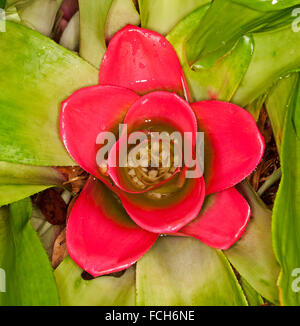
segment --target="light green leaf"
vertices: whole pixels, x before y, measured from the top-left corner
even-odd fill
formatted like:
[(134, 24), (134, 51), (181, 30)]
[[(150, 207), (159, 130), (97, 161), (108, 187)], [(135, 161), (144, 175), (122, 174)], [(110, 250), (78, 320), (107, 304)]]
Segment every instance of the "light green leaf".
[(53, 168), (49, 167), (41, 167), (26, 165), (9, 163), (5, 162), (0, 162), (0, 207), (16, 201), (18, 201), (48, 188), (52, 186), (61, 186), (65, 180), (64, 176), (59, 172)]
[(140, 25), (140, 17), (138, 13), (132, 0), (114, 0), (109, 11), (107, 18), (105, 31), (105, 35), (106, 39), (111, 39), (115, 33), (121, 29), (128, 24), (135, 25)]
[(206, 4), (211, 2), (211, 0), (148, 0), (139, 0), (139, 5), (141, 16), (141, 21), (142, 27), (156, 31), (161, 34), (165, 35), (170, 32), (173, 27), (182, 19), (194, 10)]
[(0, 267), (6, 272), (6, 293), (0, 293), (0, 305), (8, 306), (13, 305), (21, 306), (22, 305), (34, 306), (55, 305), (59, 305), (59, 300), (55, 281), (50, 263), (42, 245), (36, 233), (33, 229), (29, 221), (32, 213), (31, 202), (29, 198), (22, 201), (12, 204), (9, 209), (6, 207), (0, 209)]
[(174, 47), (182, 64), (194, 101), (202, 100), (215, 99), (229, 101), (237, 89), (247, 70), (253, 51), (253, 46), (251, 38), (245, 37), (241, 38), (231, 51), (227, 53), (224, 57), (219, 59), (212, 67), (207, 69), (203, 68), (196, 71), (191, 69), (187, 60), (187, 52), (192, 45), (192, 40), (188, 41), (195, 32), (196, 34), (201, 25), (201, 21), (210, 6), (204, 6), (195, 11), (178, 24), (167, 37), (170, 42)]
[(17, 5), (18, 13), (21, 19), (21, 23), (28, 27), (29, 27), (47, 36), (50, 36), (54, 25), (56, 16), (59, 9), (61, 5), (62, 0), (32, 0), (26, 4), (23, 8), (21, 4), (19, 9)]
[(5, 162), (0, 162), (0, 185), (9, 185), (7, 184), (16, 185), (22, 184), (25, 185), (62, 185), (65, 180), (64, 175), (54, 168), (50, 167), (40, 167), (28, 165), (16, 164)]
[(90, 1), (83, 0), (79, 0), (80, 22), (80, 55), (85, 59), (96, 67), (99, 68), (102, 59), (106, 51), (106, 39), (110, 39), (116, 32), (128, 24), (137, 25), (140, 23), (140, 18), (132, 1), (133, 0), (88, 0)]
[(264, 11), (279, 10), (287, 8), (300, 4), (300, 0), (232, 0), (235, 2), (249, 7), (254, 9)]
[(137, 305), (170, 305), (181, 306), (186, 305), (193, 306), (212, 305), (217, 306), (224, 305), (228, 306), (235, 305), (247, 305), (247, 303), (240, 286), (228, 262), (222, 253), (206, 246), (196, 239), (180, 237), (161, 237), (150, 250), (137, 264)]
[(0, 207), (26, 198), (31, 196), (46, 189), (51, 187), (52, 186), (38, 185), (0, 185)]
[(258, 293), (271, 302), (275, 304), (279, 303), (279, 296), (277, 286), (277, 281), (280, 269), (275, 257), (272, 246), (271, 223), (271, 211), (269, 211), (247, 182), (243, 182), (238, 188), (250, 204), (251, 210), (251, 218), (246, 230), (241, 239), (237, 242), (228, 250), (223, 252), (235, 268), (242, 276)]
[(258, 190), (257, 193), (257, 195), (261, 197), (267, 190), (280, 180), (282, 175), (281, 170), (281, 168), (279, 168), (273, 172), (266, 180)]
[(245, 294), (247, 300), (250, 306), (260, 306), (264, 304), (264, 302), (262, 298), (251, 286), (245, 279), (241, 277), (240, 283)]
[(194, 72), (190, 69), (187, 77), (191, 85), (191, 90), (195, 100), (216, 99), (224, 101), (230, 101), (232, 97), (238, 88), (246, 72), (252, 57), (253, 49), (253, 42), (251, 38), (244, 36), (238, 42), (229, 53), (219, 60), (209, 69), (201, 69), (198, 71)]
[(253, 101), (266, 92), (280, 77), (284, 77), (290, 72), (294, 71), (300, 68), (300, 53), (299, 49), (300, 45), (300, 33), (294, 33), (290, 25), (289, 25), (284, 28), (278, 30), (253, 34), (254, 40), (254, 53), (247, 72), (238, 90), (233, 98), (233, 102), (242, 106), (246, 105)]
[(79, 49), (80, 35), (80, 26), (79, 11), (77, 11), (73, 16), (69, 22), (62, 35), (59, 43), (66, 48), (73, 51), (78, 51)]
[(281, 20), (283, 16), (287, 15), (290, 20), (291, 14), (290, 9), (279, 11), (262, 12), (254, 10), (242, 5), (235, 3), (230, 0), (215, 0), (210, 7), (201, 24), (201, 28), (195, 33), (190, 40), (191, 44), (188, 49), (188, 61), (196, 68), (211, 67), (215, 62), (219, 58), (226, 54), (243, 35), (254, 30), (259, 30), (266, 27), (271, 24), (274, 24), (277, 20)]
[(66, 306), (130, 306), (135, 305), (135, 271), (133, 267), (128, 269), (121, 277), (108, 276), (104, 276), (91, 280), (84, 280), (81, 276), (83, 270), (72, 261), (70, 257), (67, 257), (59, 266), (55, 271), (55, 275), (59, 293), (61, 305)]
[(17, 23), (21, 23), (21, 19), (18, 12), (16, 7), (9, 7), (11, 8), (6, 8), (5, 11), (5, 20), (8, 21), (12, 21)]
[(281, 150), (281, 158), (282, 180), (277, 195), (274, 206), (273, 215), (273, 241), (276, 255), (280, 263), (282, 269), (279, 282), (281, 297), (281, 304), (286, 305), (300, 306), (300, 293), (298, 290), (299, 283), (296, 277), (300, 275), (297, 271), (300, 266), (300, 258), (299, 254), (300, 242), (299, 232), (300, 228), (300, 136), (297, 132), (295, 127), (294, 118), (300, 115), (300, 82), (298, 78), (298, 82), (293, 95), (286, 117)]
[(10, 7), (14, 6), (20, 8), (26, 8), (24, 7), (30, 6), (30, 4), (35, 0), (6, 0), (6, 7)]
[(67, 50), (40, 34), (18, 24), (7, 22), (6, 27), (6, 33), (0, 33), (0, 45), (1, 49), (0, 56), (0, 83), (1, 87), (0, 98), (0, 161), (46, 166), (61, 166), (75, 165), (66, 151), (59, 135), (59, 115), (61, 102), (78, 89), (90, 85), (97, 84), (98, 78), (98, 71), (81, 59), (75, 54)]
[(280, 79), (270, 92), (268, 96), (265, 104), (272, 126), (273, 132), (278, 150), (280, 152), (282, 140), (284, 124), (287, 111), (298, 79), (298, 74), (294, 73), (284, 78)]
[(261, 111), (262, 108), (265, 102), (267, 96), (267, 92), (266, 94), (263, 94), (260, 96), (255, 100), (246, 106), (245, 109), (252, 115), (256, 122), (257, 121), (258, 121)]
[(110, 8), (113, 0), (88, 0), (79, 0), (80, 22), (80, 56), (98, 68), (100, 67), (100, 64), (106, 50), (105, 35), (105, 29), (107, 17)]

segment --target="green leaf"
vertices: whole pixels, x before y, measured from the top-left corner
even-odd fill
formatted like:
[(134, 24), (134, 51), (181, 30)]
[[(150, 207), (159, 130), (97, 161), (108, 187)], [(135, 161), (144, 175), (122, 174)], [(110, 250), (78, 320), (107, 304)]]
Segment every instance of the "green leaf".
[(133, 0), (88, 0), (90, 1), (83, 0), (79, 0), (80, 22), (80, 56), (82, 57), (92, 64), (97, 68), (99, 68), (102, 59), (106, 51), (106, 38), (109, 39), (119, 30), (128, 24), (139, 25), (140, 21), (139, 15), (132, 1)]
[(60, 39), (60, 44), (66, 48), (73, 51), (77, 51), (79, 50), (80, 36), (80, 26), (79, 11), (77, 11), (73, 16), (67, 25)]
[(211, 306), (226, 305), (247, 305), (246, 300), (234, 274), (228, 262), (222, 253), (206, 246), (196, 239), (180, 237), (161, 237), (154, 245), (151, 249), (137, 264), (137, 305), (171, 305), (180, 306), (184, 305), (195, 306), (207, 305)]
[(207, 69), (203, 68), (196, 71), (191, 69), (187, 60), (187, 53), (190, 47), (196, 46), (189, 39), (197, 32), (201, 25), (202, 19), (210, 6), (205, 6), (196, 10), (177, 25), (167, 37), (170, 42), (174, 47), (179, 57), (193, 97), (194, 101), (203, 100), (216, 99), (229, 101), (236, 91), (246, 72), (253, 52), (253, 47), (252, 40), (245, 36), (234, 46), (234, 48), (223, 57), (218, 60), (213, 67)]
[(56, 16), (59, 9), (61, 5), (62, 0), (34, 0), (29, 2), (25, 7), (22, 2), (19, 9), (17, 5), (18, 13), (21, 19), (21, 23), (28, 27), (29, 27), (47, 36), (50, 36), (54, 25)]
[(287, 8), (300, 4), (299, 0), (248, 0), (232, 0), (235, 2), (249, 7), (258, 10), (264, 11), (279, 10)]
[(300, 45), (300, 33), (294, 33), (290, 25), (289, 25), (284, 28), (278, 30), (253, 34), (254, 42), (254, 53), (247, 72), (237, 92), (233, 98), (233, 102), (242, 106), (246, 105), (258, 98), (262, 94), (266, 93), (280, 77), (284, 77), (290, 72), (294, 71), (300, 68), (300, 53), (299, 49)]
[(300, 137), (295, 127), (295, 117), (299, 117), (300, 113), (300, 81), (298, 80), (286, 117), (281, 150), (281, 158), (282, 180), (277, 195), (274, 206), (273, 215), (273, 241), (276, 255), (280, 263), (282, 269), (279, 284), (281, 291), (281, 304), (287, 305), (300, 306), (300, 295), (297, 291), (297, 268), (300, 268), (300, 258), (299, 254), (300, 242), (299, 232), (300, 228)]
[(28, 165), (16, 164), (5, 162), (0, 162), (0, 185), (9, 185), (7, 184), (16, 185), (22, 184), (25, 185), (62, 185), (64, 181), (66, 181), (65, 177), (59, 171), (54, 168), (50, 167), (40, 167)]
[(108, 276), (104, 276), (90, 280), (84, 280), (81, 276), (83, 270), (72, 261), (70, 257), (67, 257), (59, 266), (55, 271), (55, 275), (59, 293), (61, 305), (68, 306), (130, 306), (135, 305), (135, 271), (133, 267), (129, 269), (120, 277)]
[(257, 193), (257, 195), (261, 197), (267, 190), (280, 180), (282, 175), (281, 170), (281, 168), (279, 168), (273, 172), (266, 180), (258, 190)]
[(5, 21), (12, 21), (17, 23), (21, 23), (21, 19), (19, 15), (16, 7), (8, 7), (10, 8), (5, 8)]
[(98, 68), (100, 67), (100, 64), (106, 50), (105, 35), (105, 31), (107, 16), (113, 0), (88, 0), (90, 1), (83, 0), (79, 0), (80, 22), (80, 56)]
[(106, 39), (111, 39), (115, 33), (121, 29), (128, 24), (135, 25), (140, 25), (140, 17), (138, 13), (132, 0), (114, 0), (109, 11), (107, 18), (105, 31), (105, 35)]
[(142, 27), (156, 31), (161, 34), (165, 35), (170, 32), (173, 27), (182, 19), (189, 14), (194, 10), (206, 4), (211, 2), (211, 0), (184, 0), (186, 1), (178, 0), (139, 0), (139, 5), (141, 16), (141, 23)]
[(250, 306), (260, 306), (264, 304), (264, 302), (262, 298), (251, 286), (245, 279), (241, 277), (240, 283), (245, 294), (247, 300)]
[(282, 140), (284, 124), (287, 111), (298, 79), (298, 73), (293, 74), (279, 80), (277, 84), (273, 88), (270, 92), (268, 96), (265, 104), (272, 126), (273, 132), (278, 150), (280, 152)]
[(61, 102), (78, 89), (90, 85), (97, 84), (98, 78), (98, 71), (81, 59), (75, 54), (67, 50), (40, 34), (18, 24), (7, 22), (6, 27), (6, 33), (0, 33), (0, 84), (5, 86), (0, 91), (0, 161), (46, 166), (61, 166), (75, 165), (66, 151), (60, 137), (58, 123)]
[(262, 12), (254, 10), (242, 5), (235, 3), (230, 0), (215, 0), (210, 7), (201, 24), (201, 28), (190, 39), (191, 45), (188, 50), (188, 60), (195, 68), (211, 67), (215, 62), (219, 58), (226, 54), (243, 35), (254, 30), (258, 30), (264, 28), (282, 18), (282, 16), (288, 15), (290, 17), (291, 13), (289, 9), (278, 11)]
[(265, 102), (267, 96), (267, 92), (266, 94), (263, 94), (256, 99), (245, 107), (246, 110), (252, 115), (256, 122), (257, 121), (258, 121), (261, 111), (262, 108)]
[(275, 304), (279, 303), (277, 284), (277, 280), (279, 275), (280, 269), (275, 257), (272, 246), (271, 223), (271, 211), (269, 211), (247, 182), (243, 182), (238, 188), (249, 203), (251, 208), (251, 218), (246, 230), (241, 239), (237, 242), (228, 250), (223, 252), (234, 267), (242, 276), (258, 293), (271, 302)]
[(24, 8), (31, 5), (31, 3), (35, 0), (6, 0), (6, 7), (10, 7), (15, 6), (19, 8)]
[[(23, 8), (31, 6), (35, 1), (40, 1), (38, 0), (6, 0), (6, 8), (13, 7), (17, 7), (19, 9), (23, 9)], [(56, 2), (58, 6), (60, 6), (63, 0), (52, 0)]]
[(16, 164), (4, 162), (0, 162), (0, 207), (16, 201), (18, 201), (48, 188), (52, 186), (62, 186), (65, 179), (63, 175), (55, 169), (51, 167), (40, 167), (28, 165)]
[(52, 186), (38, 185), (0, 185), (0, 207), (26, 198), (31, 196), (46, 189), (51, 187)]
[(253, 52), (253, 40), (245, 35), (238, 42), (231, 51), (215, 63), (213, 67), (209, 69), (201, 69), (195, 73), (190, 69), (188, 75), (189, 82), (191, 83), (191, 89), (194, 96), (195, 100), (216, 99), (226, 101), (230, 101), (240, 84), (248, 68)]
[(0, 209), (0, 265), (6, 274), (6, 293), (0, 293), (0, 304), (5, 306), (14, 305), (20, 306), (25, 305), (32, 306), (59, 305), (59, 300), (54, 277), (50, 263), (42, 245), (36, 233), (33, 229), (30, 223), (30, 219), (32, 211), (30, 198), (25, 200), (10, 205), (9, 209), (6, 207)]

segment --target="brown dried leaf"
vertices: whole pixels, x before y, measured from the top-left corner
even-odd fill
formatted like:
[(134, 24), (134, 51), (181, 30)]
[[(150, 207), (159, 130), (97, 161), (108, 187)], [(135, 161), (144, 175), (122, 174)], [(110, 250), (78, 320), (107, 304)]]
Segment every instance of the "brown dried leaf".
[[(263, 107), (257, 124), (259, 129), (265, 140), (265, 146), (266, 144), (265, 152), (263, 158), (261, 162), (256, 169), (248, 179), (250, 183), (253, 187), (256, 192), (261, 186), (276, 170), (280, 168), (280, 161), (279, 156), (274, 138), (272, 127), (266, 110)], [(277, 191), (278, 190), (279, 182), (270, 188), (263, 194), (262, 198), (267, 205), (272, 209), (274, 202)]]
[(65, 223), (66, 219), (67, 210), (67, 206), (61, 196), (59, 192), (53, 188), (44, 191), (36, 195), (33, 200), (36, 205), (41, 211), (49, 223), (53, 225), (61, 225)]
[(57, 238), (54, 243), (52, 257), (52, 266), (55, 270), (59, 265), (68, 255), (68, 253), (66, 243), (66, 228), (64, 228), (61, 232)]
[(67, 179), (67, 180), (63, 185), (67, 187), (71, 190), (73, 194), (76, 194), (80, 192), (85, 184), (89, 176), (89, 174), (79, 167), (56, 167), (56, 169), (60, 171)]

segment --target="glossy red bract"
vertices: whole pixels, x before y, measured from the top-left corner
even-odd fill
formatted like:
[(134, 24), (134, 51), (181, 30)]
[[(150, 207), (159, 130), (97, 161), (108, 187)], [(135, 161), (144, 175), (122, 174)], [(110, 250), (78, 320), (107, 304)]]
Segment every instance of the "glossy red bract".
[[(160, 234), (168, 234), (194, 237), (214, 248), (227, 249), (241, 237), (249, 221), (250, 211), (248, 203), (233, 187), (251, 173), (261, 160), (264, 150), (264, 141), (252, 117), (243, 109), (230, 103), (215, 101), (207, 101), (188, 104), (189, 92), (180, 63), (172, 46), (164, 37), (154, 32), (133, 26), (126, 26), (113, 37), (100, 67), (100, 85), (79, 90), (63, 102), (60, 119), (60, 131), (62, 140), (73, 159), (84, 169), (92, 175), (79, 197), (71, 212), (67, 227), (67, 244), (70, 255), (83, 269), (95, 276), (106, 274), (124, 269), (133, 264), (149, 250)], [(167, 126), (182, 133), (189, 132), (188, 143), (195, 147), (197, 131), (205, 132), (205, 165), (204, 176), (200, 173), (198, 178), (186, 179), (185, 168), (168, 175), (165, 182), (155, 181), (154, 186), (148, 188), (143, 184), (140, 191), (134, 191), (125, 182), (122, 168), (118, 166), (111, 166), (111, 159), (105, 167), (97, 166), (96, 160), (97, 152), (102, 145), (97, 144), (97, 136), (100, 132), (111, 131), (116, 135), (119, 124), (126, 124), (130, 132)], [(122, 145), (122, 141), (117, 139), (111, 151), (117, 152)], [(146, 119), (149, 125), (142, 125)]]

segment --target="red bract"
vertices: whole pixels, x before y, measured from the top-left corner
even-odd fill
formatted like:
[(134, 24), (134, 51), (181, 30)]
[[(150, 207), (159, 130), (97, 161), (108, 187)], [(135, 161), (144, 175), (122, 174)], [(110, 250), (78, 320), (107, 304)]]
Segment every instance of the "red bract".
[[(79, 165), (92, 175), (82, 191), (70, 214), (67, 227), (67, 245), (70, 256), (85, 270), (94, 276), (102, 275), (124, 269), (135, 263), (153, 244), (160, 234), (169, 234), (194, 237), (214, 248), (227, 249), (240, 238), (246, 227), (250, 217), (250, 209), (248, 203), (233, 187), (253, 171), (261, 160), (264, 150), (264, 141), (251, 115), (243, 109), (233, 104), (217, 101), (206, 101), (190, 104), (185, 100), (190, 98), (185, 78), (175, 51), (164, 37), (154, 32), (133, 26), (127, 26), (114, 36), (110, 43), (100, 69), (100, 85), (79, 90), (67, 99), (62, 105), (60, 124), (61, 137), (69, 153)], [(143, 183), (137, 178), (129, 179), (124, 176), (124, 168), (112, 165), (112, 155), (122, 150), (123, 143), (127, 143), (127, 136), (121, 136), (111, 148), (108, 156), (107, 165), (98, 167), (96, 161), (97, 151), (106, 145), (97, 145), (96, 140), (100, 132), (110, 131), (117, 135), (119, 124), (127, 124), (128, 134), (135, 131), (152, 132), (158, 126), (169, 131), (189, 132), (188, 143), (195, 147), (197, 131), (205, 131), (205, 167), (204, 178), (201, 174), (196, 178), (185, 178), (186, 167), (166, 171), (163, 180), (154, 175), (149, 184)]]

